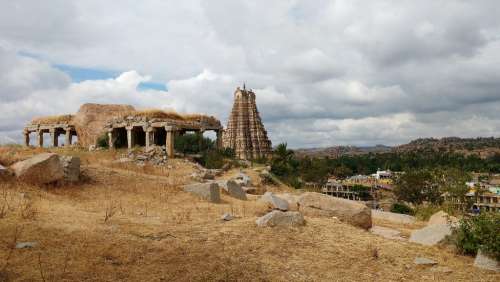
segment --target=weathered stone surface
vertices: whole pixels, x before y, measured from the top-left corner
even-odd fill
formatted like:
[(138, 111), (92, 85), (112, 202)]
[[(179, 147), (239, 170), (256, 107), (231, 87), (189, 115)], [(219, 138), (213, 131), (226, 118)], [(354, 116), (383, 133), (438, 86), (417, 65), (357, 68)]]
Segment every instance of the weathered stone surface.
[(500, 272), (500, 265), (498, 261), (497, 260), (486, 255), (480, 250), (476, 256), (474, 263), (474, 266), (478, 268), (490, 270), (497, 272)]
[(304, 213), (304, 215), (313, 216), (337, 217), (342, 221), (361, 228), (368, 229), (372, 227), (371, 210), (365, 205), (358, 202), (340, 198), (338, 198), (314, 192), (308, 192), (301, 195), (298, 202), (300, 211)]
[(451, 235), (452, 231), (450, 226), (447, 224), (433, 224), (435, 225), (430, 225), (418, 230), (412, 232), (411, 236), (409, 241), (412, 242), (424, 245), (431, 246), (435, 245), (442, 241), (446, 236)]
[(271, 227), (280, 226), (284, 227), (301, 226), (305, 225), (305, 221), (303, 216), (300, 212), (296, 212), (290, 211), (286, 212), (275, 210), (257, 219), (256, 222), (257, 226), (262, 227)]
[(64, 179), (69, 182), (75, 182), (79, 181), (80, 175), (80, 159), (79, 157), (71, 156), (60, 156), (60, 160), (63, 167), (64, 173)]
[(233, 180), (225, 180), (217, 182), (222, 189), (230, 196), (241, 200), (247, 200), (246, 192), (245, 191), (241, 186), (241, 185), (237, 183)]
[(242, 186), (251, 186), (251, 178), (247, 175), (243, 173), (239, 173), (239, 175), (234, 180)]
[(284, 211), (287, 211), (289, 207), (287, 201), (283, 199), (280, 198), (271, 192), (267, 192), (257, 201), (268, 205), (268, 208), (273, 209)]
[(288, 205), (288, 210), (293, 211), (298, 211), (299, 209), (298, 201), (300, 196), (299, 195), (295, 195), (288, 193), (282, 193), (280, 194), (276, 194), (277, 197), (286, 201), (287, 201)]
[(79, 144), (85, 147), (96, 144), (97, 139), (105, 133), (105, 124), (111, 119), (127, 112), (133, 111), (135, 108), (129, 105), (93, 104), (89, 103), (81, 106), (79, 110), (76, 114), (73, 120), (76, 130), (78, 133), (78, 140)]
[(255, 159), (269, 156), (272, 148), (271, 143), (267, 136), (267, 133), (261, 120), (255, 101), (255, 93), (250, 90), (242, 89), (238, 87), (234, 94), (234, 104), (229, 119), (227, 128), (223, 134), (223, 146), (226, 148), (232, 148), (239, 159)]
[(458, 219), (455, 217), (449, 215), (445, 212), (443, 211), (439, 211), (431, 216), (427, 224), (427, 225), (444, 224), (449, 224), (453, 225), (458, 223)]
[(39, 244), (36, 242), (20, 242), (16, 243), (16, 249), (20, 249), (33, 248), (37, 246)]
[(401, 237), (401, 232), (397, 230), (385, 227), (379, 226), (373, 226), (370, 230), (371, 233), (388, 239), (397, 240), (405, 240), (405, 238)]
[(412, 224), (416, 221), (415, 217), (408, 215), (395, 213), (376, 210), (372, 210), (372, 219), (382, 220), (394, 223), (403, 224)]
[(221, 220), (226, 221), (230, 221), (234, 219), (234, 216), (229, 213), (225, 213), (221, 218)]
[(423, 257), (417, 257), (416, 259), (415, 257), (414, 263), (418, 265), (426, 265), (430, 266), (438, 264), (437, 263), (436, 261)]
[(211, 202), (218, 203), (220, 202), (220, 189), (217, 183), (200, 183), (196, 184), (192, 184), (184, 186), (184, 191), (187, 192), (194, 194), (206, 200)]
[(13, 170), (17, 178), (23, 181), (35, 184), (45, 184), (64, 179), (64, 171), (58, 155), (53, 153), (43, 153), (35, 156), (29, 159), (16, 163), (11, 167)]

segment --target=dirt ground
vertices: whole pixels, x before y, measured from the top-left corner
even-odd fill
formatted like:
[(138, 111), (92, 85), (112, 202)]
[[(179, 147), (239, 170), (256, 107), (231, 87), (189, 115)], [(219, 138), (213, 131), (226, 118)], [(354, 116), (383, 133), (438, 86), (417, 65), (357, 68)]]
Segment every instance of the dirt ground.
[[(298, 228), (258, 228), (254, 222), (261, 210), (254, 200), (242, 201), (223, 195), (223, 202), (219, 204), (208, 203), (182, 191), (180, 186), (191, 181), (189, 176), (195, 169), (191, 163), (179, 159), (169, 160), (170, 169), (140, 168), (133, 166), (118, 167), (109, 161), (119, 157), (120, 153), (56, 150), (60, 153), (82, 156), (84, 180), (76, 185), (36, 187), (12, 181), (0, 182), (0, 281), (261, 281), (500, 281), (500, 275), (472, 267), (474, 258), (456, 255), (452, 250), (442, 247), (426, 247), (410, 243), (386, 239), (330, 218), (306, 218), (306, 226)], [(430, 258), (451, 269), (451, 273), (440, 272), (433, 268), (416, 266), (412, 261), (419, 256)], [(404, 235), (421, 225), (401, 226), (380, 222), (374, 223), (402, 230)], [(9, 160), (22, 159), (35, 151), (23, 150), (9, 156)], [(14, 249), (15, 242), (37, 242), (33, 248)], [(222, 222), (219, 217), (226, 212), (232, 212), (237, 218), (228, 222)], [(247, 168), (247, 173), (256, 179), (257, 174)], [(237, 173), (234, 169), (222, 177)]]

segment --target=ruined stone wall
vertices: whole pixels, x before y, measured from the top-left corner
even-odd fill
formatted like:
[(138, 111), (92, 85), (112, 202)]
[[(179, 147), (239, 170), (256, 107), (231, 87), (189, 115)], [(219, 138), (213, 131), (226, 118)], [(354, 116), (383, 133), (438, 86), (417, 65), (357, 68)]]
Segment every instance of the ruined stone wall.
[(235, 152), (237, 157), (244, 159), (254, 159), (264, 157), (268, 157), (271, 152), (271, 143), (267, 136), (267, 133), (265, 129), (256, 106), (255, 95), (252, 91), (248, 91), (245, 89), (238, 88), (234, 94), (234, 104), (229, 119), (227, 128), (224, 132), (223, 137), (223, 146), (227, 148), (232, 148)]
[(88, 103), (81, 106), (74, 118), (73, 122), (77, 132), (79, 144), (85, 147), (95, 144), (98, 138), (105, 133), (105, 126), (108, 121), (130, 111), (135, 111), (134, 107), (129, 105), (93, 104)]

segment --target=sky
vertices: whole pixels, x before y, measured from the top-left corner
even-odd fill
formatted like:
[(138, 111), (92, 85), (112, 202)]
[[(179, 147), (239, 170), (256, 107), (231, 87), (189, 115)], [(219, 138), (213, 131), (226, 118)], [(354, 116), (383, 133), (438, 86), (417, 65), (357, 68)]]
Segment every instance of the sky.
[(197, 112), (217, 116), (225, 125), (231, 109), (234, 89), (244, 83), (256, 93), (259, 110), (273, 145), (286, 141), (291, 148), (320, 147), (342, 145), (402, 144), (417, 138), (453, 136), (466, 137), (500, 137), (500, 3), (495, 0), (457, 1), (431, 0), (413, 1), (301, 0), (216, 0), (212, 1), (130, 0), (110, 1), (94, 0), (76, 1), (0, 0), (0, 143), (21, 142), (23, 126), (36, 116), (75, 113), (82, 103), (130, 104), (139, 109), (158, 108), (186, 113)]

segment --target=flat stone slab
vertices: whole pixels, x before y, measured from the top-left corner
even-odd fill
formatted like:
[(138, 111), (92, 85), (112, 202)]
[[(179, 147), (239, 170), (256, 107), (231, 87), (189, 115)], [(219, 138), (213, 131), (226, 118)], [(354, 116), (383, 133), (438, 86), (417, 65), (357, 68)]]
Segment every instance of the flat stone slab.
[(379, 226), (373, 226), (370, 230), (371, 233), (388, 239), (397, 240), (405, 240), (405, 238), (401, 237), (401, 232), (397, 230), (385, 227)]
[(376, 210), (372, 210), (372, 217), (373, 219), (389, 221), (389, 222), (401, 224), (412, 224), (416, 222), (416, 218), (412, 216), (408, 215), (395, 213)]
[(275, 210), (257, 219), (256, 222), (257, 226), (262, 227), (274, 227), (278, 226), (283, 227), (290, 227), (301, 226), (305, 225), (305, 221), (303, 216), (300, 212), (296, 212), (290, 211), (286, 212)]
[(430, 266), (437, 265), (437, 262), (433, 260), (423, 257), (417, 257), (416, 259), (415, 257), (414, 263), (418, 265), (426, 265)]
[(498, 261), (493, 258), (486, 255), (480, 250), (476, 256), (474, 263), (474, 266), (478, 268), (489, 270), (497, 272), (500, 272), (500, 265)]
[(184, 186), (184, 191), (187, 192), (191, 193), (200, 197), (205, 200), (210, 201), (208, 202), (219, 203), (220, 201), (220, 189), (217, 183), (199, 183), (195, 184), (192, 184)]
[(247, 200), (246, 192), (242, 187), (242, 186), (235, 181), (233, 180), (221, 180), (223, 181), (218, 181), (217, 184), (230, 196), (237, 199), (243, 200)]
[(437, 244), (443, 240), (447, 236), (453, 234), (450, 226), (446, 224), (436, 224), (434, 225), (430, 225), (418, 230), (412, 232), (409, 242), (417, 243), (428, 246), (432, 246)]

